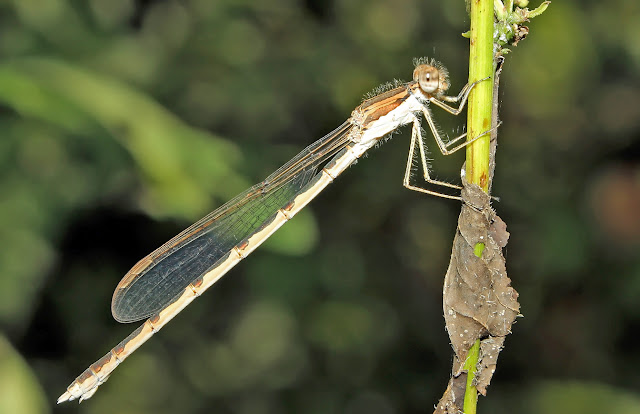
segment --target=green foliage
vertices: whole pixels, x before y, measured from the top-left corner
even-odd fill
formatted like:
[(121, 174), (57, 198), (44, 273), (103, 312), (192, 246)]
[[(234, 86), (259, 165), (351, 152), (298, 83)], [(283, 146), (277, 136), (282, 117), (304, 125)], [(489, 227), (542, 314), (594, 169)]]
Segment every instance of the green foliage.
[(20, 355), (11, 345), (4, 336), (0, 336), (0, 411), (4, 413), (48, 413), (50, 405), (47, 401), (40, 384), (34, 374), (29, 368), (26, 362)]

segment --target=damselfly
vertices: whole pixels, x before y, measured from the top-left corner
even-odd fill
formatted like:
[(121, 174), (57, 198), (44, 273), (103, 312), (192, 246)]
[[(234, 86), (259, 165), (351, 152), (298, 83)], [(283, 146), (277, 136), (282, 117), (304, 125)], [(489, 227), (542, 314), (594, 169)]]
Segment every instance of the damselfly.
[[(486, 133), (465, 142), (466, 133), (446, 143), (440, 136), (429, 109), (430, 102), (456, 116), (460, 113), (472, 88), (484, 79), (465, 85), (457, 96), (444, 95), (449, 86), (448, 74), (445, 68), (437, 62), (423, 58), (416, 61), (412, 82), (398, 85), (366, 100), (352, 112), (351, 117), (335, 130), (309, 146), (262, 182), (250, 188), (188, 228), (137, 263), (125, 276), (116, 288), (112, 301), (113, 317), (120, 322), (132, 322), (147, 319), (141, 326), (82, 373), (58, 399), (58, 403), (76, 399), (84, 400), (90, 398), (119, 364), (168, 322), (239, 262), (250, 254), (281, 226), (303, 208), (340, 174), (383, 138), (403, 125), (412, 124), (411, 142), (403, 183), (407, 188), (429, 194), (456, 199), (460, 197), (443, 194), (410, 184), (411, 170), (417, 146), (424, 177), (428, 183), (459, 189), (456, 185), (432, 179), (429, 173), (425, 145), (421, 132), (419, 113), (425, 118), (441, 152), (446, 155), (453, 153)], [(458, 109), (446, 103), (459, 102)]]

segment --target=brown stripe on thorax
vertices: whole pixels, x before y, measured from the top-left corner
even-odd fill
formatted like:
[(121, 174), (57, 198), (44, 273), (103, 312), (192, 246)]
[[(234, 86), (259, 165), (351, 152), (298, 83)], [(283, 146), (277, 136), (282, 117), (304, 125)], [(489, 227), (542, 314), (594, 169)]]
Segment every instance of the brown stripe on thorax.
[(366, 100), (358, 107), (354, 111), (354, 115), (356, 114), (359, 121), (364, 125), (376, 120), (392, 111), (404, 102), (410, 95), (405, 85), (385, 92)]

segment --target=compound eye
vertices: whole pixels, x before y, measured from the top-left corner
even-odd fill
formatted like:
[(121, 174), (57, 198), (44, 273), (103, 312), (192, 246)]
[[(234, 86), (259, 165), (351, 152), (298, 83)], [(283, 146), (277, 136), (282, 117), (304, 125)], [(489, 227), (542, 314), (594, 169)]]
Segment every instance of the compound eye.
[(439, 88), (439, 74), (438, 69), (430, 65), (423, 64), (418, 66), (414, 71), (413, 76), (414, 81), (418, 82), (420, 87), (424, 93), (432, 94), (435, 93)]

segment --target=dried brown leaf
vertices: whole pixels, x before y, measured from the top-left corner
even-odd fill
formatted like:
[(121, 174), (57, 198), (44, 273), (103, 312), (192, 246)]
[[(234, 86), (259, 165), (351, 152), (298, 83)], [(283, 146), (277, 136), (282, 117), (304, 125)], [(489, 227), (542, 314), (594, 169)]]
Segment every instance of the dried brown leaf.
[(455, 353), (450, 384), (437, 407), (435, 413), (452, 413), (462, 409), (460, 397), (454, 392), (456, 379), (461, 377), (463, 366), (470, 348), (477, 339), (481, 339), (480, 356), (477, 366), (476, 386), (479, 392), (484, 395), (496, 366), (498, 354), (502, 348), (505, 336), (511, 332), (511, 327), (519, 312), (518, 294), (510, 285), (511, 281), (507, 275), (502, 249), (507, 243), (509, 234), (506, 230), (506, 225), (490, 206), (490, 197), (476, 184), (466, 184), (462, 192), (463, 204), (453, 245), (450, 264), (445, 277), (443, 292), (443, 304), (446, 327)]
[(456, 376), (452, 376), (442, 398), (436, 406), (434, 413), (443, 414), (457, 414), (463, 412), (464, 399), (467, 377), (467, 373), (463, 371)]

